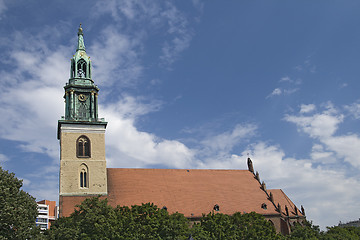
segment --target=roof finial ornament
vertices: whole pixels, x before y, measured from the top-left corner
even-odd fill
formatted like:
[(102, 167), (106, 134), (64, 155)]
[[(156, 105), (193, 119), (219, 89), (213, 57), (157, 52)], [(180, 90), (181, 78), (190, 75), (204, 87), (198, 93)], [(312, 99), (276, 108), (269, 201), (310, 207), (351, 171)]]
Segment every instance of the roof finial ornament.
[(83, 35), (83, 30), (81, 26), (83, 24), (80, 23), (78, 31), (78, 35)]
[(82, 50), (80, 51), (85, 51), (85, 46), (84, 41), (83, 30), (81, 26), (82, 25), (81, 22), (78, 30), (78, 42), (77, 51)]
[(270, 201), (274, 203), (274, 198), (272, 192), (270, 192), (269, 199)]
[(253, 166), (252, 161), (249, 156), (247, 162), (248, 166), (248, 170), (253, 173), (254, 173), (254, 169)]
[(305, 216), (305, 211), (303, 206), (301, 204), (301, 211), (304, 216)]
[(281, 206), (278, 202), (277, 208), (281, 216), (282, 213), (281, 208)]
[(263, 189), (266, 193), (266, 185), (264, 181), (262, 181), (261, 185), (261, 189)]
[(258, 181), (260, 184), (260, 179), (258, 171), (256, 171), (255, 177)]

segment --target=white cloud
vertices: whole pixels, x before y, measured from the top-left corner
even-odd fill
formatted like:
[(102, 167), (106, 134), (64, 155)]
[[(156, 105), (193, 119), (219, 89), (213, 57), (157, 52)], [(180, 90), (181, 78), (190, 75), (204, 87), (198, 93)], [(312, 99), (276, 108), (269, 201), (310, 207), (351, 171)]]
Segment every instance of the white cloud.
[(183, 13), (182, 13), (173, 5), (167, 2), (165, 11), (163, 11), (161, 15), (164, 17), (167, 22), (168, 26), (168, 33), (171, 37), (171, 41), (166, 41), (162, 49), (162, 55), (160, 58), (163, 62), (163, 64), (167, 65), (171, 65), (179, 56), (181, 52), (188, 48), (193, 35), (191, 31), (188, 26), (188, 21)]
[(338, 124), (343, 121), (343, 115), (335, 115), (324, 113), (320, 114), (316, 114), (312, 116), (300, 116), (286, 115), (285, 118), (286, 121), (294, 123), (299, 127), (299, 130), (304, 132), (308, 134), (314, 138), (320, 138), (329, 137), (334, 134), (338, 127)]
[(252, 124), (243, 125), (237, 124), (232, 131), (224, 132), (218, 135), (210, 137), (207, 137), (205, 140), (201, 141), (202, 145), (205, 147), (205, 151), (209, 151), (210, 149), (210, 153), (212, 153), (220, 151), (224, 151), (228, 152), (232, 150), (233, 147), (243, 139), (250, 138), (254, 135), (257, 128), (256, 126)]
[(344, 108), (348, 111), (349, 111), (352, 116), (357, 119), (360, 119), (360, 101), (358, 101), (352, 104), (344, 106), (346, 107)]
[[(216, 154), (214, 152), (201, 160), (193, 160), (196, 168), (213, 169), (247, 169), (246, 162), (248, 152), (253, 160), (255, 171), (259, 171), (261, 180), (266, 182), (268, 189), (275, 188), (281, 188), (298, 207), (304, 206), (309, 220), (314, 220), (314, 224), (321, 224), (323, 231), (326, 226), (331, 226), (337, 224), (339, 220), (345, 221), (349, 219), (356, 219), (358, 210), (360, 205), (357, 200), (360, 196), (360, 182), (357, 178), (346, 175), (346, 170), (345, 166), (339, 166), (334, 170), (325, 164), (333, 164), (334, 159), (338, 161), (332, 154), (332, 152), (325, 152), (322, 145), (314, 145), (312, 159), (297, 159), (287, 157), (280, 147), (275, 145), (270, 145), (262, 141), (248, 145), (240, 155), (235, 154), (231, 154), (231, 150)], [(326, 160), (322, 159), (324, 164), (317, 166), (312, 163), (320, 162), (321, 158), (327, 158)], [(231, 139), (229, 131), (218, 136), (228, 135)], [(331, 161), (326, 157), (332, 157)]]
[[(64, 56), (65, 49), (62, 45), (55, 50), (49, 51), (48, 47), (42, 39), (38, 36), (30, 36), (17, 34), (7, 53), (14, 67), (2, 71), (2, 76), (6, 79), (11, 79), (14, 81), (6, 81), (2, 82), (3, 93), (0, 96), (0, 103), (3, 107), (0, 110), (1, 115), (0, 124), (8, 127), (0, 129), (0, 138), (20, 141), (24, 150), (44, 153), (56, 158), (58, 149), (56, 144), (54, 124), (63, 112), (63, 105), (59, 99), (62, 99), (63, 91), (62, 92), (63, 76), (67, 76), (68, 72), (66, 65), (66, 56)], [(27, 43), (34, 47), (26, 47), (18, 48), (18, 41), (24, 42), (26, 38)]]
[(125, 119), (128, 118), (135, 119), (140, 116), (143, 115), (147, 114), (151, 112), (158, 111), (162, 105), (162, 102), (158, 100), (152, 100), (148, 99), (148, 100), (142, 97), (138, 97), (136, 98), (132, 96), (128, 95), (126, 95), (116, 103), (111, 104), (107, 104), (106, 108), (109, 110), (110, 109), (114, 112), (118, 113), (121, 117)]
[(348, 83), (342, 83), (340, 86), (340, 88), (344, 88), (348, 86)]
[(282, 93), (282, 90), (279, 88), (275, 88), (272, 92), (268, 97), (279, 95), (283, 94)]
[[(311, 137), (321, 142), (325, 147), (326, 145), (327, 152), (333, 152), (339, 158), (344, 160), (348, 162), (355, 167), (360, 168), (360, 139), (358, 135), (354, 134), (339, 135), (335, 135), (340, 123), (342, 123), (344, 119), (344, 115), (338, 112), (332, 105), (328, 103), (325, 110), (320, 113), (315, 113), (311, 116), (305, 116), (301, 115), (297, 116), (291, 115), (286, 115), (284, 119), (289, 122), (295, 123), (297, 126), (299, 131), (303, 132), (307, 134)], [(325, 152), (321, 153), (325, 155)]]
[(121, 34), (113, 26), (109, 26), (102, 31), (99, 38), (95, 40), (94, 44), (89, 47), (87, 51), (92, 55), (94, 69), (93, 70), (93, 78), (99, 83), (105, 86), (111, 86), (112, 89), (115, 85), (125, 86), (135, 86), (144, 69), (139, 62), (139, 55), (141, 52), (139, 39), (131, 37), (127, 35)]
[(110, 14), (113, 19), (119, 24), (123, 24), (125, 21), (134, 23), (139, 22), (146, 21), (151, 24), (155, 24), (159, 22), (159, 13), (162, 11), (161, 6), (158, 1), (124, 0), (111, 0), (106, 2), (100, 3), (100, 2), (95, 5), (93, 9), (95, 16), (106, 15)]
[(339, 157), (344, 158), (344, 160), (348, 162), (355, 167), (359, 168), (360, 170), (360, 140), (359, 136), (355, 134), (350, 134), (352, 135), (334, 136), (333, 136), (329, 138), (321, 139), (322, 142), (327, 145), (328, 148), (335, 152)]
[(284, 78), (283, 76), (280, 80), (280, 82), (290, 82), (291, 81), (290, 77), (286, 76)]
[(32, 182), (28, 179), (22, 178), (24, 179), (20, 179), (22, 180), (23, 186), (29, 186), (31, 183)]
[[(160, 139), (154, 135), (149, 133), (139, 131), (135, 126), (134, 121), (135, 121), (134, 116), (124, 115), (121, 111), (117, 111), (119, 104), (111, 104), (102, 108), (107, 121), (109, 121), (106, 138), (107, 146), (107, 156), (109, 167), (148, 167), (156, 165), (160, 165), (165, 167), (182, 168), (191, 164), (194, 155), (193, 151), (180, 142), (175, 140)], [(131, 106), (125, 108), (131, 109), (135, 107), (136, 102), (121, 102), (122, 105), (130, 104)], [(139, 104), (140, 108), (144, 107)]]
[(300, 113), (309, 113), (315, 110), (316, 108), (317, 107), (313, 104), (301, 104), (300, 109)]
[(279, 82), (281, 83), (282, 82), (287, 83), (285, 82), (292, 84), (298, 85), (302, 83), (302, 80), (300, 78), (296, 79), (291, 78), (288, 76), (284, 76), (286, 77), (282, 77)]
[(298, 205), (304, 205), (309, 220), (314, 220), (315, 224), (322, 222), (322, 228), (337, 224), (339, 220), (355, 219), (360, 205), (357, 200), (360, 196), (360, 183), (358, 179), (346, 175), (344, 169), (340, 167), (335, 171), (321, 167), (313, 167), (311, 159), (299, 159), (287, 158), (281, 149), (275, 146), (270, 146), (262, 142), (250, 146), (250, 149), (244, 152), (241, 158), (245, 159), (245, 153), (250, 151), (253, 159), (255, 170), (259, 170), (260, 178), (266, 182), (268, 188), (281, 187), (289, 197)]
[(9, 160), (9, 158), (5, 155), (0, 153), (0, 163), (3, 163)]
[[(110, 14), (112, 17), (118, 24), (110, 28), (114, 29), (122, 29), (123, 35), (127, 34), (129, 39), (133, 39), (134, 37), (144, 39), (150, 35), (158, 33), (159, 34), (164, 34), (165, 40), (162, 45), (159, 60), (160, 58), (160, 64), (170, 69), (170, 65), (177, 60), (182, 52), (189, 47), (193, 35), (188, 23), (188, 20), (185, 14), (178, 10), (174, 4), (170, 2), (152, 1), (124, 0), (120, 1), (110, 1), (98, 3), (94, 8), (95, 14), (98, 16)], [(126, 27), (123, 22), (133, 26), (132, 31), (128, 32)], [(140, 32), (137, 36), (134, 32)], [(163, 28), (167, 29), (164, 32)]]
[(284, 89), (283, 91), (284, 95), (290, 95), (298, 91), (300, 89), (296, 88), (293, 88), (289, 89)]
[(266, 98), (269, 98), (274, 96), (285, 95), (290, 95), (294, 93), (300, 89), (296, 88), (284, 89), (279, 88), (275, 88), (272, 92), (272, 93), (267, 96)]
[(314, 160), (316, 162), (320, 162), (324, 164), (335, 163), (336, 163), (337, 160), (335, 155), (334, 152), (325, 150), (322, 144), (314, 144), (312, 148), (312, 151), (310, 155), (313, 161)]

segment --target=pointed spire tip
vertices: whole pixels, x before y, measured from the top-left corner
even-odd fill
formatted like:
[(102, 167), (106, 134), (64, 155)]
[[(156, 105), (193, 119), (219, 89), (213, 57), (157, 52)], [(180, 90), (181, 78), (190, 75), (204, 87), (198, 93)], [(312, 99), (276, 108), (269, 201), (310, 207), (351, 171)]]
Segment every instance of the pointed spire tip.
[(78, 31), (78, 35), (83, 35), (83, 30), (81, 26), (83, 24), (80, 23)]

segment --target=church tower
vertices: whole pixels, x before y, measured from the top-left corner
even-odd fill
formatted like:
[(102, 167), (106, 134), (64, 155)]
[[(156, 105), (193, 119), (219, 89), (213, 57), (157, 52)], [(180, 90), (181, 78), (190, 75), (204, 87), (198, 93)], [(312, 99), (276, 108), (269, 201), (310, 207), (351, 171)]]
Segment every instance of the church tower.
[(105, 147), (105, 131), (107, 124), (103, 119), (98, 119), (98, 93), (99, 89), (94, 83), (91, 76), (91, 63), (90, 58), (87, 54), (85, 48), (83, 34), (83, 30), (80, 25), (78, 32), (78, 40), (76, 52), (71, 60), (70, 75), (68, 83), (64, 86), (65, 92), (65, 115), (58, 122), (58, 138), (60, 142), (60, 175), (59, 194), (60, 216), (61, 212), (62, 201), (64, 197), (83, 197), (91, 195), (107, 195), (107, 181), (106, 170)]

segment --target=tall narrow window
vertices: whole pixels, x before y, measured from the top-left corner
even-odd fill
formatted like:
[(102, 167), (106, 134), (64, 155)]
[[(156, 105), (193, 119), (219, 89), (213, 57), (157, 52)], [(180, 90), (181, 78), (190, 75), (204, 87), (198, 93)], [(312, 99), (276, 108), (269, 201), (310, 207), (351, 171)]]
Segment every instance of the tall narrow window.
[(84, 174), (82, 171), (80, 174), (80, 187), (84, 187)]
[(77, 157), (89, 157), (91, 156), (90, 145), (90, 140), (85, 136), (80, 136), (77, 141)]
[(80, 188), (86, 188), (90, 187), (88, 185), (88, 169), (86, 165), (85, 164), (81, 164), (80, 169), (79, 178), (80, 176)]
[(77, 64), (77, 71), (78, 71), (77, 73), (78, 77), (83, 78), (87, 77), (86, 76), (86, 64), (85, 60), (81, 59), (80, 59)]

